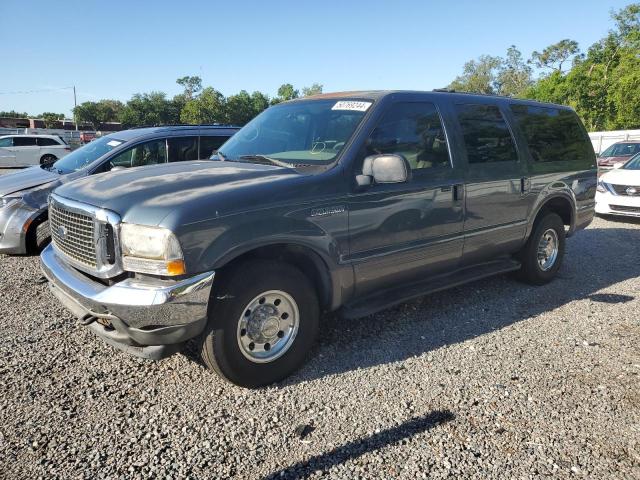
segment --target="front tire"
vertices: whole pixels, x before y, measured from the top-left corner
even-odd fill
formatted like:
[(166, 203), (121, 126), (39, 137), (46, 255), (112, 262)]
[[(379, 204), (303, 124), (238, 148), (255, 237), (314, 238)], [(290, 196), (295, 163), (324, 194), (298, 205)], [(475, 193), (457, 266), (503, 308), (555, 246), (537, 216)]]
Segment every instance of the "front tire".
[(57, 157), (51, 154), (46, 154), (41, 157), (40, 162), (41, 165), (46, 165), (54, 163), (57, 159)]
[(317, 333), (319, 320), (319, 303), (312, 284), (306, 276), (296, 268), (288, 264), (265, 260), (254, 260), (240, 265), (221, 278), (219, 284), (215, 287), (210, 300), (208, 325), (201, 338), (201, 355), (206, 365), (225, 379), (239, 386), (254, 388), (270, 384), (287, 377), (301, 365), (313, 344)]
[(523, 249), (518, 255), (522, 263), (521, 269), (518, 273), (519, 278), (524, 282), (535, 285), (543, 285), (551, 281), (556, 275), (563, 261), (565, 246), (565, 235), (564, 224), (560, 216), (554, 213), (547, 213), (536, 221), (531, 234)]

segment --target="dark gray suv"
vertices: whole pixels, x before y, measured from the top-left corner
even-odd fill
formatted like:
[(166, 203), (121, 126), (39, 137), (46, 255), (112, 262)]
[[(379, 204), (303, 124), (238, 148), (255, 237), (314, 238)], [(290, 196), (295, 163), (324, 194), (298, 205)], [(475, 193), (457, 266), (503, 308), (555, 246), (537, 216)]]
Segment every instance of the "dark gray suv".
[(562, 263), (566, 238), (592, 222), (596, 187), (596, 158), (587, 134), (574, 111), (567, 107), (499, 97), (439, 92), (359, 92), (322, 95), (283, 103), (264, 111), (220, 148), (214, 162), (186, 162), (86, 178), (60, 187), (51, 195), (50, 214), (54, 242), (41, 255), (42, 268), (54, 294), (92, 330), (112, 345), (138, 355), (157, 358), (176, 352), (186, 340), (198, 337), (203, 359), (209, 367), (236, 384), (253, 387), (283, 379), (302, 363), (316, 337), (322, 311), (339, 310), (344, 318), (359, 317), (424, 294), (499, 273), (515, 272), (525, 281), (539, 285), (553, 280)]
[(79, 178), (116, 169), (200, 159), (208, 159), (229, 138), (237, 131), (239, 127), (219, 126), (168, 126), (140, 128), (117, 132), (97, 139), (70, 153), (55, 162), (32, 167), (16, 173), (0, 176), (0, 253), (11, 254), (22, 254), (42, 248), (49, 241), (50, 235), (47, 219), (47, 197), (54, 188)]

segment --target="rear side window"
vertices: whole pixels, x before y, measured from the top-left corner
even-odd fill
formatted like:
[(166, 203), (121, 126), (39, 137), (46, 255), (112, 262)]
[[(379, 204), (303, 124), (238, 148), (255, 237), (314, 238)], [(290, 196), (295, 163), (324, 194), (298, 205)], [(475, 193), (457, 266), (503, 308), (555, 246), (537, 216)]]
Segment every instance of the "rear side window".
[(167, 139), (168, 149), (168, 158), (169, 162), (178, 162), (192, 160), (198, 160), (198, 136), (192, 136), (190, 137), (171, 137)]
[(51, 146), (53, 145), (58, 146), (61, 144), (60, 143), (53, 139), (49, 138), (37, 138), (37, 144), (40, 146)]
[(551, 162), (568, 161), (579, 162), (587, 167), (593, 164), (594, 154), (590, 141), (580, 124), (576, 114), (568, 110), (549, 107), (521, 105), (511, 105), (511, 109), (515, 117), (518, 126), (525, 136), (531, 156), (534, 162)]
[(200, 139), (200, 152), (199, 159), (208, 159), (228, 140), (229, 136), (201, 136)]
[(110, 166), (117, 166), (126, 168), (166, 163), (166, 144), (165, 139), (159, 139), (139, 144), (119, 154), (110, 160)]
[(36, 138), (32, 137), (14, 137), (13, 146), (36, 146)]
[(0, 147), (11, 147), (13, 144), (12, 137), (8, 137), (10, 138), (6, 138), (0, 139)]
[(458, 104), (456, 108), (464, 139), (469, 164), (482, 164), (499, 162), (518, 161), (518, 156), (514, 140), (505, 120), (497, 106), (493, 105), (467, 104)]
[(444, 129), (438, 111), (433, 103), (421, 102), (401, 102), (393, 105), (386, 111), (366, 143), (366, 155), (385, 154), (402, 154), (408, 161), (413, 171), (436, 168), (450, 168), (451, 164)]

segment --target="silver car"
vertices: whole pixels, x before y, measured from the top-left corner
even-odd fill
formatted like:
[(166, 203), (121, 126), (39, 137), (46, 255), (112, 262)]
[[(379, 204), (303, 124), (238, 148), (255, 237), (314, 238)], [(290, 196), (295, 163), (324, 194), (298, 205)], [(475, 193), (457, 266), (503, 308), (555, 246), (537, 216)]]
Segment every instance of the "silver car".
[(71, 151), (70, 147), (63, 139), (56, 135), (26, 134), (28, 135), (10, 135), (0, 136), (0, 167), (23, 167), (41, 164), (49, 164), (66, 155)]
[(141, 128), (118, 132), (99, 138), (72, 152), (56, 162), (32, 167), (15, 173), (0, 176), (0, 254), (23, 254), (39, 250), (48, 243), (50, 236), (47, 213), (47, 202), (49, 194), (60, 185), (89, 175), (107, 172), (116, 169), (190, 160), (208, 159), (230, 137), (240, 128), (225, 126), (174, 126)]

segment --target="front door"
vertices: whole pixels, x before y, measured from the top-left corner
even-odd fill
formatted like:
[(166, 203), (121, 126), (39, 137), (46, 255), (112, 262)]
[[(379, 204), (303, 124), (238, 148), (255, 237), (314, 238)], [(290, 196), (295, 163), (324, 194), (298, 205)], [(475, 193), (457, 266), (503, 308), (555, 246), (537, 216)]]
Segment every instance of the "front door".
[(464, 177), (452, 164), (445, 131), (436, 105), (428, 102), (398, 102), (390, 105), (370, 135), (359, 156), (356, 169), (361, 168), (364, 157), (375, 154), (390, 153), (404, 155), (412, 168), (412, 178), (406, 183), (373, 185), (364, 190), (355, 192), (349, 198), (350, 259), (353, 263), (356, 279), (356, 295), (361, 296), (383, 285), (394, 286), (424, 279), (428, 276), (456, 266), (462, 252), (463, 240), (463, 195), (461, 189)]
[(526, 176), (526, 162), (520, 160), (515, 140), (502, 112), (496, 104), (456, 104), (455, 109), (467, 156), (465, 233), (464, 262), (468, 264), (491, 258), (500, 253), (510, 254), (519, 248), (525, 236), (528, 207), (528, 200), (525, 194), (528, 187), (528, 180)]
[(0, 167), (11, 167), (16, 166), (15, 150), (13, 146), (13, 137), (8, 137), (0, 139)]

